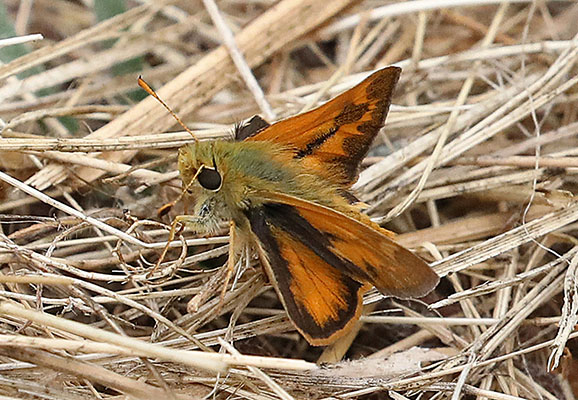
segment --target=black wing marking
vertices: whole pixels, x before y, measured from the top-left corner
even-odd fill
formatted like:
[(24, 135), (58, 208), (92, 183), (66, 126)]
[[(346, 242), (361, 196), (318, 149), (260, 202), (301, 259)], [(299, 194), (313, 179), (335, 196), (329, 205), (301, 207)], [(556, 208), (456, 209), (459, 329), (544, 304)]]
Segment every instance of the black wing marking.
[(255, 115), (248, 121), (244, 123), (240, 124), (235, 127), (235, 141), (242, 141), (257, 134), (269, 126), (271, 125), (261, 117), (259, 115)]

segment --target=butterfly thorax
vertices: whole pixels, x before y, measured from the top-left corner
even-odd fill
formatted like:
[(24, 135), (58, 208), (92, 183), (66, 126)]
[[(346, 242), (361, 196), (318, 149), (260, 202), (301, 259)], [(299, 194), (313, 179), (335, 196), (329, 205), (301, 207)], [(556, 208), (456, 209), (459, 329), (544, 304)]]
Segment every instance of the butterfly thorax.
[[(306, 168), (299, 159), (294, 157), (294, 150), (271, 142), (237, 142), (215, 141), (196, 143), (182, 147), (179, 151), (179, 169), (183, 184), (195, 204), (194, 215), (205, 217), (204, 223), (211, 226), (221, 221), (233, 220), (240, 223), (244, 220), (244, 213), (247, 209), (262, 206), (268, 193), (281, 193), (314, 202), (350, 214), (352, 208), (342, 194), (347, 188), (328, 182), (326, 178), (319, 175)], [(222, 178), (222, 185), (218, 191), (207, 190), (197, 182), (191, 182), (197, 171), (203, 165), (217, 170)]]

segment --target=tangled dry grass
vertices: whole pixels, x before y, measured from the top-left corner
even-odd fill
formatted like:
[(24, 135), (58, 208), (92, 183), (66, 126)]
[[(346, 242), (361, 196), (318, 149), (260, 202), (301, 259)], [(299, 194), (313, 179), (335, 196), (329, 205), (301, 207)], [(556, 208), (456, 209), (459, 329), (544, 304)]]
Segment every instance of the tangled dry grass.
[[(212, 1), (124, 1), (3, 0), (2, 36), (20, 39), (0, 40), (1, 208), (0, 397), (56, 399), (149, 398), (381, 398), (572, 399), (578, 395), (578, 334), (575, 330), (578, 310), (578, 204), (574, 198), (578, 168), (577, 37), (578, 6), (573, 1), (415, 1), (221, 0), (209, 15)], [(233, 124), (259, 113), (274, 121), (309, 108), (354, 85), (371, 70), (394, 63), (404, 68), (385, 130), (377, 140), (355, 189), (373, 218), (400, 234), (398, 240), (432, 263), (443, 282), (424, 302), (399, 302), (370, 292), (363, 324), (352, 334), (325, 349), (309, 346), (294, 330), (255, 260), (245, 256), (219, 308), (228, 237), (197, 237), (187, 231), (162, 268), (148, 275), (165, 243), (170, 217), (156, 219), (154, 210), (178, 196), (180, 186), (175, 166), (176, 148), (192, 140), (186, 132), (174, 132), (175, 122), (156, 101), (137, 90), (136, 78), (141, 73), (201, 139), (230, 138)], [(45, 39), (34, 41), (25, 34), (41, 32)]]

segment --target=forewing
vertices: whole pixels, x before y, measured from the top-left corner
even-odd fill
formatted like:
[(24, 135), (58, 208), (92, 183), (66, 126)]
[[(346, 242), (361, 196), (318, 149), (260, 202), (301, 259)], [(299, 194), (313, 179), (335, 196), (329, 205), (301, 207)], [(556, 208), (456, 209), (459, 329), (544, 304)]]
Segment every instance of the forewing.
[(281, 121), (269, 126), (246, 140), (271, 141), (294, 149), (294, 157), (302, 160), (304, 166), (336, 183), (350, 185), (357, 179), (360, 162), (367, 153), (374, 138), (383, 126), (389, 109), (394, 88), (402, 69), (395, 67), (388, 67), (376, 72), (356, 86), (317, 108), (313, 110)]
[(269, 193), (270, 202), (265, 205), (276, 212), (269, 211), (272, 221), (291, 236), (297, 238), (304, 243), (319, 257), (342, 273), (362, 283), (369, 283), (377, 288), (383, 294), (404, 299), (421, 297), (433, 290), (439, 281), (439, 277), (428, 265), (425, 261), (397, 243), (377, 227), (372, 227), (338, 211), (301, 199), (278, 193)]
[[(346, 333), (358, 319), (362, 309), (362, 294), (367, 288), (362, 284), (327, 262), (298, 237), (290, 233), (278, 224), (278, 212), (282, 213), (287, 210), (277, 210), (266, 205), (263, 207), (250, 209), (247, 214), (264, 267), (294, 325), (312, 345), (327, 345)], [(310, 242), (323, 241), (323, 236), (309, 238)]]

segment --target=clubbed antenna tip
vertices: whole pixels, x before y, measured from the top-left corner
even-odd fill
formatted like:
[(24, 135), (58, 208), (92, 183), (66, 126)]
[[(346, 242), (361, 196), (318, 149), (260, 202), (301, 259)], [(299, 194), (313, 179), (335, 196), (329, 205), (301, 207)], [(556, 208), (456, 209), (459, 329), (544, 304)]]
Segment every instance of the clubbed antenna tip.
[(197, 141), (199, 140), (194, 133), (188, 128), (176, 114), (158, 95), (147, 82), (143, 80), (141, 76), (138, 76), (138, 82), (139, 86), (145, 90), (149, 94), (152, 96), (163, 105), (181, 126)]

